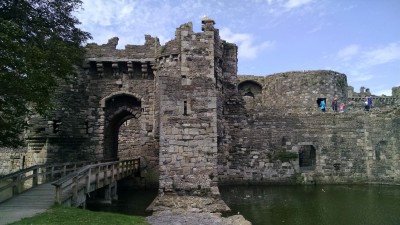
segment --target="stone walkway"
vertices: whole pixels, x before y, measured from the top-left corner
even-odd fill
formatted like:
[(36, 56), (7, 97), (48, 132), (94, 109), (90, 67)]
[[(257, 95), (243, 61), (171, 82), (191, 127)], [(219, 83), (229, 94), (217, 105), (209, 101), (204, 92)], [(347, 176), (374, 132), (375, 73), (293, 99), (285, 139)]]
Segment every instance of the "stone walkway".
[(18, 221), (26, 217), (31, 217), (39, 213), (43, 213), (53, 205), (55, 200), (54, 187), (50, 182), (46, 184), (40, 185), (4, 202), (0, 203), (0, 225), (4, 225)]
[(251, 223), (245, 219), (242, 215), (235, 215), (230, 217), (224, 218), (218, 213), (208, 213), (204, 212), (200, 213), (194, 212), (183, 212), (162, 211), (154, 213), (152, 216), (147, 217), (148, 222), (153, 225), (251, 225)]

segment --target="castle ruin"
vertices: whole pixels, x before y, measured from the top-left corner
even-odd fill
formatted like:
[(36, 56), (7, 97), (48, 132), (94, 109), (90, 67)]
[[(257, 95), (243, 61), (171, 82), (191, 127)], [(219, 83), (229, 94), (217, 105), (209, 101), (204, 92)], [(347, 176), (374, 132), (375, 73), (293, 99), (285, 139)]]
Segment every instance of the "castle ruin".
[[(218, 185), (245, 183), (331, 183), (373, 183), (400, 184), (400, 87), (394, 87), (392, 96), (375, 96), (363, 88), (358, 94), (347, 82), (346, 75), (333, 71), (295, 71), (263, 76), (237, 75), (237, 46), (221, 39), (212, 19), (202, 18), (202, 32), (193, 32), (192, 23), (185, 23), (175, 30), (175, 38), (161, 46), (157, 38), (146, 35), (144, 45), (128, 45), (123, 49), (116, 49), (118, 38), (112, 38), (104, 45), (88, 44), (85, 60), (77, 69), (78, 75), (72, 83), (62, 84), (55, 94), (56, 109), (46, 117), (33, 116), (29, 119), (30, 127), (25, 134), (26, 147), (19, 149), (0, 149), (0, 173), (4, 174), (37, 164), (96, 159), (120, 159), (140, 157), (142, 166), (141, 175), (146, 181), (146, 185), (159, 187), (160, 196), (176, 195), (218, 198), (219, 194)], [(334, 97), (347, 105), (344, 113), (319, 111), (317, 101), (325, 100), (329, 108)], [(364, 98), (370, 94), (373, 100), (373, 108), (369, 113), (363, 110)]]

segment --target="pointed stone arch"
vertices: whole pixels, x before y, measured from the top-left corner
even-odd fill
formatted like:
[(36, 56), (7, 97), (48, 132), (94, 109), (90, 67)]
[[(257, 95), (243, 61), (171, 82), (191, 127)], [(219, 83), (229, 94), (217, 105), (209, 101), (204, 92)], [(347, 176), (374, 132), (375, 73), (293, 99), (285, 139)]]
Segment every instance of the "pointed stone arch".
[(130, 96), (136, 99), (141, 102), (143, 101), (143, 99), (139, 94), (126, 91), (116, 91), (118, 92), (114, 92), (105, 97), (101, 99), (100, 104), (101, 107), (104, 108), (105, 108), (106, 101), (108, 101), (110, 99), (120, 96)]
[[(118, 150), (118, 141), (119, 129), (124, 122), (133, 118), (138, 119), (141, 115), (142, 110), (141, 106), (141, 102), (140, 98), (131, 93), (127, 92), (117, 92), (109, 95), (102, 99), (100, 103), (104, 111), (104, 138), (103, 136), (104, 144), (104, 150), (103, 154), (105, 159), (119, 159)], [(138, 120), (135, 121), (138, 123)]]

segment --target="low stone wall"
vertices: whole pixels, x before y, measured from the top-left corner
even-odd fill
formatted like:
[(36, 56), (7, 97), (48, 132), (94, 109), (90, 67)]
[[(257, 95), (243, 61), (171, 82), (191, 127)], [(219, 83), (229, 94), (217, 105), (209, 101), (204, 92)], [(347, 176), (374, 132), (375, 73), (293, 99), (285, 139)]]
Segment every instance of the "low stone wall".
[(25, 149), (0, 148), (0, 176), (8, 174), (24, 168), (26, 151)]

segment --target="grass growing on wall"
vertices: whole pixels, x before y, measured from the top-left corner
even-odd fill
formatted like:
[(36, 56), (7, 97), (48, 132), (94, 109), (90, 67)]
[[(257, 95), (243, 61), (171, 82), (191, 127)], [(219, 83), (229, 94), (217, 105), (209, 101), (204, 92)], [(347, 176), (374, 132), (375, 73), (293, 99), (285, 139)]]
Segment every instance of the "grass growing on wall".
[(297, 153), (284, 151), (279, 151), (277, 154), (277, 159), (278, 159), (282, 162), (290, 162), (288, 161), (296, 159), (298, 158), (298, 154)]
[(58, 206), (54, 206), (44, 213), (40, 214), (30, 218), (21, 219), (23, 220), (10, 224), (13, 225), (33, 225), (31, 224), (40, 225), (105, 225), (148, 225), (144, 217), (136, 216), (131, 216), (119, 214), (103, 212), (95, 212), (78, 208)]

